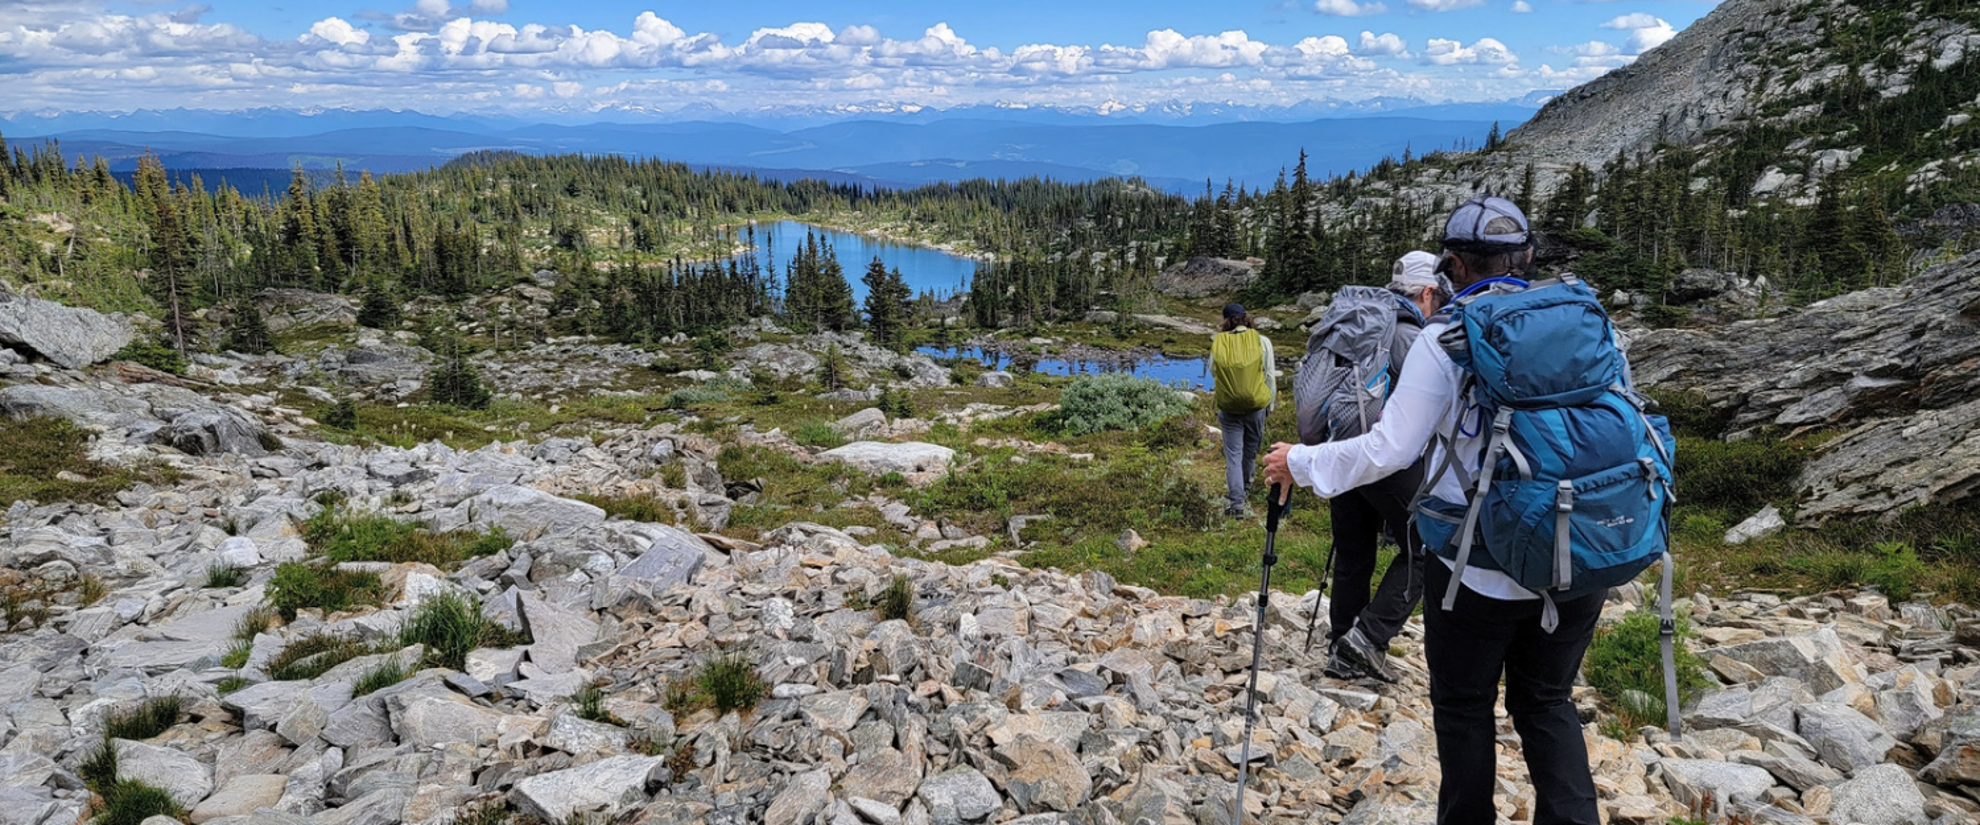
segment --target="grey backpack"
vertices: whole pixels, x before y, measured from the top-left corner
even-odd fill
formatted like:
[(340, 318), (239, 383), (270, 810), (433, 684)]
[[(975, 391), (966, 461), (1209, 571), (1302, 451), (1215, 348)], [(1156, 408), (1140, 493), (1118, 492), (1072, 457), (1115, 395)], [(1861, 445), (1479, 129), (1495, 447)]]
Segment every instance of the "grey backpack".
[(1312, 330), (1293, 387), (1297, 428), (1301, 443), (1310, 445), (1349, 438), (1365, 433), (1377, 420), (1390, 392), (1402, 353), (1393, 351), (1399, 323), (1421, 328), (1415, 307), (1386, 288), (1348, 285), (1336, 292), (1326, 313)]

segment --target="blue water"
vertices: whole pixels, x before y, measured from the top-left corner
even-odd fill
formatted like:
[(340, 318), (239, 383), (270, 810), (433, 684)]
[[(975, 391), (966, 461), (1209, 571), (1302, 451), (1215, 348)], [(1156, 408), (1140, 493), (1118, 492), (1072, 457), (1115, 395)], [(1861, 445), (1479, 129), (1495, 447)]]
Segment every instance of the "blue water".
[(858, 302), (864, 300), (867, 290), (861, 279), (876, 254), (889, 269), (899, 268), (907, 285), (915, 295), (930, 291), (938, 297), (947, 297), (965, 292), (977, 266), (977, 261), (927, 247), (902, 244), (862, 235), (818, 227), (794, 221), (755, 224), (758, 259), (768, 268), (774, 262), (774, 270), (781, 279), (786, 265), (804, 243), (807, 231), (816, 234), (822, 244), (829, 241)]
[(1008, 370), (1015, 363), (1029, 363), (1031, 371), (1057, 375), (1076, 375), (1128, 371), (1139, 377), (1152, 378), (1167, 384), (1181, 383), (1196, 390), (1208, 390), (1213, 387), (1205, 358), (1175, 359), (1159, 356), (1145, 358), (1096, 361), (1083, 361), (1044, 357), (1035, 359), (1015, 358), (1010, 354), (983, 350), (977, 347), (957, 348), (925, 347), (916, 348), (918, 352), (938, 358), (966, 358), (976, 360), (988, 369)]

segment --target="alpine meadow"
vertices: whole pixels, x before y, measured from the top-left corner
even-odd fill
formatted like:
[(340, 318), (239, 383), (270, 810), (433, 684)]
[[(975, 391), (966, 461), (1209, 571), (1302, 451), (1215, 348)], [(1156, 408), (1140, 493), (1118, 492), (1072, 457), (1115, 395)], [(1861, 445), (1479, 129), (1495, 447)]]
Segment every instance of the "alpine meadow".
[[(1980, 822), (1980, 5), (1966, 0), (1425, 0), (1208, 6), (1161, 2), (1129, 14), (1019, 1), (995, 14), (954, 4), (652, 11), (481, 0), (383, 10), (0, 2), (0, 311), (0, 824), (1119, 825), (1602, 823), (1621, 825), (1951, 825)], [(1533, 628), (1483, 665), (1468, 600), (1496, 621), (1532, 607)], [(1602, 376), (1579, 401), (1531, 388), (1573, 368)], [(1569, 306), (1583, 328), (1520, 326), (1526, 305)], [(1595, 559), (1602, 529), (1623, 531), (1635, 566)], [(1574, 648), (1555, 685), (1535, 673), (1546, 645)], [(1515, 543), (1542, 547), (1546, 582), (1523, 580)]]

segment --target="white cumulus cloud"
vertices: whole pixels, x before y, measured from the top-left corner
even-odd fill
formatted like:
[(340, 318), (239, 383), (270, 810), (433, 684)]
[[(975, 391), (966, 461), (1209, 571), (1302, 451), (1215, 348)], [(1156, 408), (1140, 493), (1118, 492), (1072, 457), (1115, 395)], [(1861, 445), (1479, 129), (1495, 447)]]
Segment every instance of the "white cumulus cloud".
[(1354, 53), (1365, 56), (1382, 56), (1409, 57), (1406, 42), (1394, 33), (1375, 34), (1371, 31), (1365, 30), (1360, 33), (1359, 42)]
[(1314, 7), (1316, 12), (1327, 15), (1350, 17), (1374, 15), (1385, 13), (1388, 9), (1384, 3), (1373, 0), (1366, 2), (1356, 2), (1356, 0), (1316, 0)]
[(1629, 31), (1629, 49), (1631, 54), (1640, 54), (1662, 44), (1675, 36), (1676, 30), (1667, 21), (1650, 14), (1640, 12), (1618, 16), (1601, 24), (1602, 28)]
[(1423, 61), (1435, 65), (1483, 64), (1492, 65), (1502, 65), (1515, 63), (1518, 57), (1502, 42), (1490, 37), (1483, 37), (1466, 47), (1461, 41), (1437, 38), (1430, 39), (1423, 52)]
[(1408, 0), (1408, 4), (1411, 8), (1425, 11), (1442, 12), (1478, 6), (1483, 4), (1484, 0)]
[(1529, 13), (1533, 11), (1531, 5), (1525, 0), (1515, 0), (1511, 7), (1511, 11), (1515, 13)]

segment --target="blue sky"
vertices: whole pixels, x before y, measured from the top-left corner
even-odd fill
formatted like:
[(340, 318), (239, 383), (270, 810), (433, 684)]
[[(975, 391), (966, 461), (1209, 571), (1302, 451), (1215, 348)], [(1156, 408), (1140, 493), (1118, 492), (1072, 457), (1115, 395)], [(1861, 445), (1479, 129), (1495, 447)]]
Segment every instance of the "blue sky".
[(832, 104), (873, 109), (983, 104), (1136, 107), (1176, 102), (1281, 105), (1308, 100), (1398, 96), (1440, 101), (1503, 100), (1535, 90), (1567, 88), (1629, 62), (1710, 11), (1717, 0), (1281, 0), (1098, 2), (1007, 0), (991, 3), (899, 2), (603, 2), (520, 0), (402, 0), (398, 3), (111, 0), (0, 0), (0, 111), (346, 107), (415, 109), (434, 113), (633, 110), (663, 112), (696, 105), (731, 111)]

